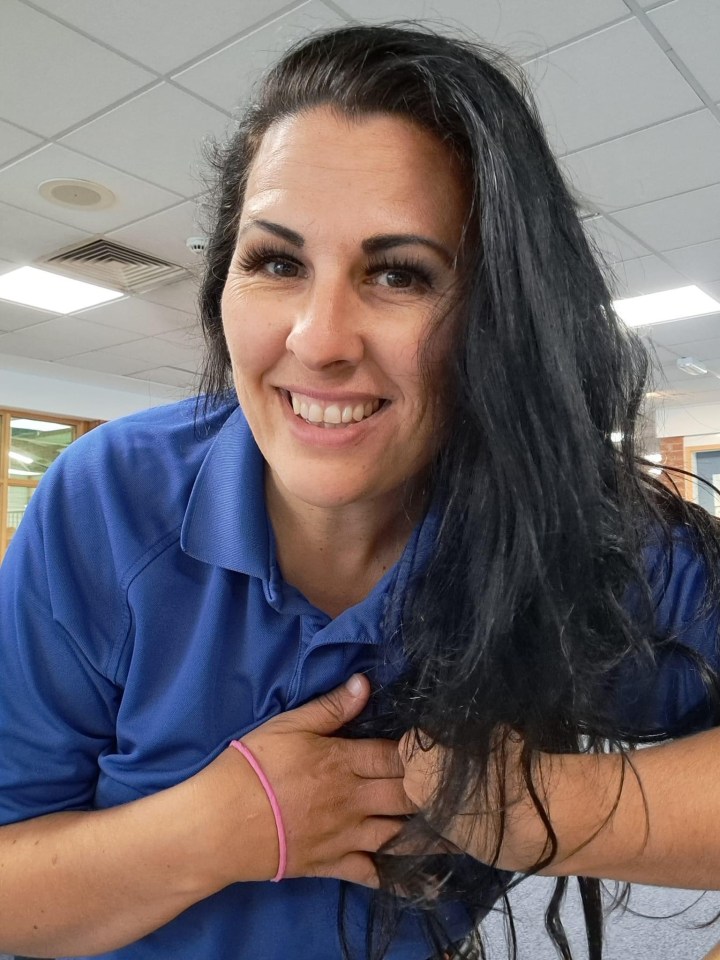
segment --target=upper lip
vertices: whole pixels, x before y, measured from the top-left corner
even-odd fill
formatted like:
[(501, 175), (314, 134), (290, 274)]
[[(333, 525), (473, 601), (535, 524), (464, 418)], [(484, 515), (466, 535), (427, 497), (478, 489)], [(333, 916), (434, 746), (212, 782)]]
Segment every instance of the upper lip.
[(303, 388), (292, 386), (278, 388), (290, 393), (300, 395), (312, 398), (324, 403), (357, 403), (387, 399), (377, 394), (365, 393), (321, 391), (310, 388)]

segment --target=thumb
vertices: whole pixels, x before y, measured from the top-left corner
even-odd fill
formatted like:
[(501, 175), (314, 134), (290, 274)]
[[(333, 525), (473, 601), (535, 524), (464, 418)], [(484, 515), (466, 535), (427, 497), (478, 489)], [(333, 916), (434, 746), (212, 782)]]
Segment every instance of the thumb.
[(363, 674), (354, 674), (346, 683), (323, 695), (284, 715), (284, 720), (292, 720), (293, 725), (300, 729), (312, 732), (319, 735), (330, 735), (359, 714), (367, 703), (370, 691), (370, 683)]

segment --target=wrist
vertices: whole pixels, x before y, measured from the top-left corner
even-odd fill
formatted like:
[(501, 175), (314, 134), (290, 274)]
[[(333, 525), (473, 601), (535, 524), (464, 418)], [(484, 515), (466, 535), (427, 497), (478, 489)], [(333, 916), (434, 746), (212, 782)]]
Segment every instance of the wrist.
[(272, 811), (264, 789), (253, 769), (235, 748), (228, 747), (214, 761), (184, 784), (188, 796), (187, 805), (195, 839), (196, 853), (205, 884), (217, 890), (235, 882), (271, 880), (275, 875), (278, 867), (279, 853), (278, 836)]

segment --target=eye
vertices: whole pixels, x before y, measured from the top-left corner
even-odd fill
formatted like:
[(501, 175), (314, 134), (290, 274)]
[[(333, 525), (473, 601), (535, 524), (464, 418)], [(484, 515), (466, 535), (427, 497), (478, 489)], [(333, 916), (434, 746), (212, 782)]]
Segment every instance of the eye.
[(402, 289), (408, 288), (413, 285), (415, 278), (411, 272), (407, 270), (393, 269), (384, 272), (385, 282), (388, 287)]
[(278, 277), (285, 278), (292, 278), (297, 276), (299, 271), (299, 265), (292, 261), (282, 258), (277, 258), (273, 259), (266, 259), (263, 264), (266, 272)]
[(427, 267), (419, 262), (399, 261), (386, 261), (369, 264), (368, 271), (376, 284), (392, 290), (423, 292), (433, 289), (435, 285), (435, 277)]
[(278, 279), (294, 279), (301, 275), (304, 266), (297, 259), (283, 251), (262, 245), (255, 248), (250, 248), (237, 256), (236, 262), (242, 271), (251, 274), (262, 273)]

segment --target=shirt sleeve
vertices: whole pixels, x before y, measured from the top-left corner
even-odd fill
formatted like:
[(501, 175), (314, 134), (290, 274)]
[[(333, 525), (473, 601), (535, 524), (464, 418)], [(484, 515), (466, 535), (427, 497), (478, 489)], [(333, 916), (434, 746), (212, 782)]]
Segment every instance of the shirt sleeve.
[(65, 468), (57, 463), (44, 478), (29, 505), (0, 569), (0, 823), (14, 822), (61, 810), (92, 808), (100, 756), (113, 745), (119, 690), (102, 668), (117, 622), (117, 599), (112, 599), (112, 573), (103, 567), (102, 552), (91, 534), (82, 484), (70, 497)]
[(655, 547), (647, 553), (649, 579), (654, 598), (653, 642), (656, 652), (655, 666), (643, 661), (622, 668), (616, 693), (619, 713), (630, 732), (668, 737), (687, 735), (717, 725), (720, 719), (713, 705), (711, 671), (720, 675), (720, 611), (717, 605), (708, 604), (706, 597), (707, 573), (705, 562), (683, 531), (675, 531), (671, 550)]

